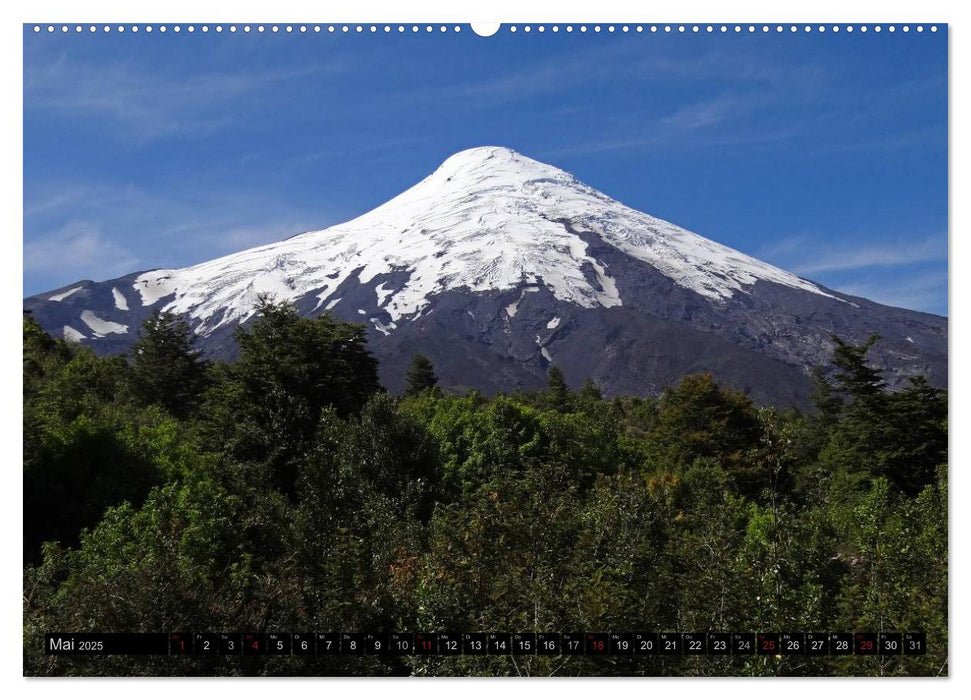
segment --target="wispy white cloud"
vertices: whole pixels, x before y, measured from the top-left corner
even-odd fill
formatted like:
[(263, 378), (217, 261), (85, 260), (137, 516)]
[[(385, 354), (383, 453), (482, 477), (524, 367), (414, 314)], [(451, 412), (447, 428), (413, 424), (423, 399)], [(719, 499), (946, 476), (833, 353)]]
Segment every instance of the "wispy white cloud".
[(752, 130), (721, 129), (720, 127), (740, 122), (761, 108), (762, 101), (740, 95), (722, 94), (677, 107), (673, 110), (656, 116), (644, 117), (623, 129), (597, 137), (588, 137), (572, 145), (544, 150), (542, 155), (552, 158), (565, 156), (635, 150), (684, 149), (718, 145), (755, 145), (788, 139), (796, 133), (791, 125), (780, 128)]
[[(264, 104), (271, 95), (285, 99), (288, 91), (276, 89), (288, 81), (320, 71), (340, 71), (339, 63), (300, 66), (283, 70), (232, 71), (201, 71), (178, 75), (134, 62), (96, 63), (60, 55), (52, 60), (48, 57), (31, 56), (30, 70), (24, 73), (24, 103), (27, 110), (52, 111), (81, 120), (106, 120), (122, 128), (125, 138), (151, 140), (174, 134), (204, 135), (224, 126), (238, 124), (244, 110), (233, 109), (234, 104), (248, 98), (251, 104)], [(261, 97), (263, 102), (253, 102), (254, 97)]]
[[(135, 271), (140, 263), (137, 255), (116, 241), (109, 240), (98, 223), (84, 220), (71, 220), (58, 228), (25, 242), (23, 249), (24, 274), (40, 279), (51, 280), (61, 280), (65, 283), (95, 276), (111, 278)], [(52, 287), (60, 286), (60, 283), (53, 283)]]
[(876, 244), (871, 242), (855, 245), (832, 241), (822, 244), (819, 236), (800, 235), (788, 238), (761, 250), (760, 257), (802, 275), (806, 275), (873, 268), (894, 267), (919, 263), (947, 261), (947, 237), (929, 236), (915, 240), (889, 240), (885, 243)]
[(24, 293), (30, 294), (61, 286), (83, 278), (101, 280), (144, 269), (172, 267), (200, 262), (336, 223), (333, 217), (299, 207), (281, 199), (242, 192), (194, 189), (188, 194), (159, 196), (129, 185), (56, 185), (50, 182), (25, 200)]
[(679, 82), (712, 87), (767, 85), (786, 95), (793, 93), (805, 97), (815, 92), (823, 82), (823, 71), (818, 65), (793, 63), (782, 57), (767, 62), (763, 56), (733, 48), (729, 50), (713, 49), (700, 53), (675, 55), (670, 52), (631, 42), (617, 42), (578, 50), (572, 53), (513, 67), (499, 74), (458, 84), (428, 86), (429, 90), (410, 94), (412, 100), (467, 100), (471, 106), (491, 106), (553, 94), (574, 94), (581, 88), (620, 81), (637, 91), (647, 84)]
[(778, 266), (809, 278), (832, 289), (887, 305), (941, 314), (947, 314), (947, 237), (943, 235), (909, 239), (887, 236), (885, 242), (876, 243), (871, 237), (862, 242), (842, 241), (816, 235), (802, 234), (785, 238), (761, 249), (756, 256)]
[(927, 272), (922, 274), (878, 279), (867, 279), (840, 285), (840, 291), (852, 295), (866, 298), (886, 305), (947, 315), (948, 285), (947, 275), (934, 272)]

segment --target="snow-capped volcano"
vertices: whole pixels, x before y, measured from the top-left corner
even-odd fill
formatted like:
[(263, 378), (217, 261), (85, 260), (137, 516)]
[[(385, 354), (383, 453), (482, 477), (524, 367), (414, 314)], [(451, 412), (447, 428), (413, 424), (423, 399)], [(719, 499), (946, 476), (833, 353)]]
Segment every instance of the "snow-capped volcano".
[[(99, 284), (84, 281), (24, 302), (50, 331), (109, 352), (131, 343), (142, 319), (155, 307), (188, 316), (202, 343), (227, 355), (229, 332), (252, 316), (257, 297), (264, 292), (293, 302), (304, 315), (327, 312), (369, 325), (382, 366), (396, 368), (413, 352), (439, 345), (443, 333), (467, 349), (466, 360), (439, 357), (445, 365), (457, 362), (454, 385), (506, 390), (540, 381), (548, 363), (600, 369), (598, 379), (609, 390), (656, 391), (679, 370), (722, 369), (750, 352), (783, 366), (771, 368), (805, 381), (807, 367), (825, 359), (831, 331), (853, 338), (887, 326), (880, 317), (905, 315), (920, 319), (929, 334), (908, 324), (902, 353), (884, 358), (888, 366), (910, 363), (915, 372), (946, 364), (946, 323), (938, 317), (891, 309), (837, 293), (689, 231), (623, 205), (559, 169), (502, 147), (479, 147), (454, 154), (428, 177), (388, 202), (348, 222), (182, 269), (150, 271)], [(703, 354), (693, 357), (691, 348), (672, 348), (662, 374), (621, 367), (648, 351), (655, 364), (665, 350), (650, 345), (659, 333), (669, 341), (676, 327), (691, 335), (690, 347), (707, 346)], [(735, 368), (725, 379), (772, 398), (781, 392), (754, 389), (765, 382), (736, 381), (754, 371)], [(589, 345), (594, 328), (598, 339), (623, 338), (622, 344)], [(476, 375), (499, 376), (484, 387)], [(508, 365), (496, 375), (493, 363)], [(941, 356), (929, 363), (925, 351)]]
[(375, 287), (376, 303), (396, 323), (427, 308), (433, 295), (462, 287), (474, 292), (508, 290), (523, 284), (546, 286), (556, 299), (585, 307), (623, 305), (623, 300), (605, 264), (589, 253), (588, 244), (566, 226), (594, 233), (611, 246), (656, 268), (679, 285), (715, 300), (728, 297), (761, 279), (831, 297), (819, 287), (796, 276), (622, 204), (589, 187), (567, 173), (506, 148), (482, 147), (463, 151), (447, 159), (432, 175), (388, 202), (349, 222), (179, 270), (157, 270), (140, 275), (132, 285), (145, 306), (166, 298), (165, 310), (188, 314), (199, 321), (197, 331), (204, 334), (226, 324), (242, 322), (250, 316), (258, 294), (267, 292), (293, 301), (313, 292), (323, 309), (339, 298), (336, 291), (352, 274), (365, 285), (381, 274), (405, 270), (409, 277), (397, 288)]

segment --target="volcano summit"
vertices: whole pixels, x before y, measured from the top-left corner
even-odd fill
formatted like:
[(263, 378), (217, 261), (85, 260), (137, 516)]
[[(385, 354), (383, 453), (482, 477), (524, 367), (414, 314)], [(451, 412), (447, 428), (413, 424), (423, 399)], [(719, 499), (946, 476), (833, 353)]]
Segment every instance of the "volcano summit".
[(186, 315), (202, 349), (219, 358), (234, 355), (233, 329), (252, 318), (257, 297), (264, 292), (293, 303), (301, 315), (327, 314), (368, 325), (370, 347), (380, 361), (382, 380), (389, 389), (398, 390), (411, 355), (422, 352), (432, 360), (444, 388), (493, 392), (542, 386), (548, 365), (555, 362), (573, 385), (590, 376), (608, 393), (654, 394), (689, 372), (710, 371), (718, 381), (744, 391), (757, 401), (777, 405), (806, 405), (812, 366), (829, 362), (833, 334), (858, 343), (877, 331), (882, 338), (869, 356), (893, 388), (912, 374), (923, 374), (938, 387), (947, 383), (947, 320), (943, 317), (896, 308), (841, 294), (615, 201), (563, 171), (502, 147), (481, 147), (456, 153), (423, 181), (375, 209), (351, 221), (186, 268), (135, 273), (107, 282), (82, 281), (26, 299), (23, 304), (46, 330), (106, 353), (126, 351), (144, 320), (155, 308)]

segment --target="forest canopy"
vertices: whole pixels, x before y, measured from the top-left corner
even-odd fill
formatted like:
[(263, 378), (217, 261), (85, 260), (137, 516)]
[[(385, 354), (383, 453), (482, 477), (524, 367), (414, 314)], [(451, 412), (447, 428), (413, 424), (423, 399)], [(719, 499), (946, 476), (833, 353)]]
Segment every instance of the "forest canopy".
[[(383, 392), (363, 327), (329, 317), (300, 318), (291, 306), (263, 299), (256, 321), (236, 332), (240, 355), (232, 362), (209, 362), (195, 350), (186, 321), (163, 312), (149, 319), (127, 357), (99, 357), (83, 346), (50, 337), (27, 315), (23, 321), (24, 433), (24, 662), (27, 675), (341, 674), (378, 675), (936, 675), (947, 674), (947, 394), (917, 377), (904, 389), (891, 393), (865, 359), (877, 336), (858, 346), (836, 338), (832, 366), (818, 370), (815, 412), (760, 407), (705, 374), (690, 375), (658, 397), (604, 396), (592, 379), (574, 391), (556, 367), (550, 367), (548, 390), (486, 396), (443, 392), (428, 358), (414, 357), (402, 398)], [(50, 631), (164, 632), (177, 631), (514, 631), (926, 631), (929, 653), (913, 657), (480, 657), (293, 657), (287, 658), (45, 657), (41, 640)]]

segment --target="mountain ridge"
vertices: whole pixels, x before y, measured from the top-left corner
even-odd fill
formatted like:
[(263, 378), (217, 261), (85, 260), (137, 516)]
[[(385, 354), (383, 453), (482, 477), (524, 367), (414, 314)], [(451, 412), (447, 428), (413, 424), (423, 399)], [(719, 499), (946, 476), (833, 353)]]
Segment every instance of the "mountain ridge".
[[(251, 319), (258, 295), (268, 293), (294, 304), (304, 316), (325, 312), (366, 324), (388, 386), (401, 385), (393, 376), (415, 351), (438, 358), (439, 375), (450, 385), (508, 391), (541, 383), (549, 363), (565, 364), (568, 378), (576, 384), (586, 366), (608, 392), (656, 393), (679, 372), (709, 369), (764, 402), (804, 405), (808, 399), (808, 369), (827, 361), (833, 333), (861, 343), (872, 331), (885, 336), (873, 359), (890, 373), (891, 386), (918, 372), (946, 385), (947, 323), (942, 317), (884, 306), (832, 290), (614, 200), (566, 172), (502, 147), (488, 146), (457, 152), (426, 178), (385, 203), (347, 222), (184, 268), (144, 271), (101, 283), (77, 283), (25, 299), (25, 305), (48, 331), (91, 345), (100, 352), (118, 352), (133, 340), (142, 320), (156, 308), (186, 315), (202, 346), (216, 356), (232, 355), (231, 330)], [(444, 351), (442, 337), (455, 346)], [(438, 322), (447, 308), (450, 320)]]

